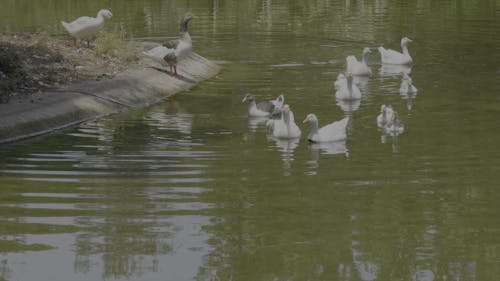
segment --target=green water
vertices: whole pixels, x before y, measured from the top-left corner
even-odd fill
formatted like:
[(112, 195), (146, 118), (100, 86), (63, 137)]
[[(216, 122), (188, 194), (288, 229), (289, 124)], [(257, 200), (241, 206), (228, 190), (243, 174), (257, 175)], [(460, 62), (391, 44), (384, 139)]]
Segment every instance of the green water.
[[(196, 52), (221, 64), (222, 73), (170, 101), (132, 112), (105, 117), (56, 134), (0, 147), (0, 280), (269, 280), (500, 280), (500, 149), (500, 1), (155, 1), (70, 1), (0, 0), (0, 28), (4, 31), (35, 31), (68, 38), (58, 21), (96, 13), (99, 8), (109, 8), (115, 16), (104, 28), (140, 40), (160, 41), (177, 34), (179, 16), (189, 10), (201, 18), (190, 25)], [(383, 46), (398, 50), (403, 35), (415, 40), (408, 46), (414, 62), (410, 75), (419, 92), (411, 101), (399, 95), (401, 76), (382, 66), (377, 51), (369, 57), (373, 75), (361, 84), (362, 100), (345, 111), (335, 100), (333, 85), (336, 75), (345, 70), (345, 56), (360, 55), (363, 47)], [(304, 135), (298, 142), (281, 142), (268, 138), (262, 121), (249, 118), (241, 99), (249, 91), (261, 102), (284, 94)], [(350, 115), (347, 140), (343, 143), (319, 145), (305, 142), (309, 127), (299, 122), (309, 113), (316, 113), (321, 125)], [(405, 132), (397, 137), (384, 136), (375, 123), (381, 104), (393, 104), (405, 126)]]

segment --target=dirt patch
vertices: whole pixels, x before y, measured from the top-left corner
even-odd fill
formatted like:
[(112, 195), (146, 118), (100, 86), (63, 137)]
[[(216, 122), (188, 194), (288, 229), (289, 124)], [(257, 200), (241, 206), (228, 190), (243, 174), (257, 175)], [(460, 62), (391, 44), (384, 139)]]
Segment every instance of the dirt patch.
[(41, 95), (44, 90), (58, 88), (64, 85), (89, 80), (109, 79), (126, 69), (138, 63), (138, 48), (134, 43), (121, 41), (118, 36), (103, 32), (98, 35), (94, 45), (89, 48), (85, 47), (74, 47), (71, 38), (56, 38), (41, 34), (11, 33), (0, 33), (0, 102), (9, 102), (17, 99), (24, 100), (31, 100), (34, 94)]

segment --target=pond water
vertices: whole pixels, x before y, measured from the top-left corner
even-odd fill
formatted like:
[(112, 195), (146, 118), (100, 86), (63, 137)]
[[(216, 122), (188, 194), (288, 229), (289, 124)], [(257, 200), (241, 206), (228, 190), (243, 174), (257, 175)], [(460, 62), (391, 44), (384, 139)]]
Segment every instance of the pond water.
[[(148, 0), (67, 1), (1, 0), (0, 27), (3, 31), (35, 31), (68, 38), (58, 21), (96, 13), (99, 8), (110, 8), (114, 15), (104, 28), (138, 40), (161, 41), (177, 34), (179, 16), (189, 10), (201, 18), (190, 24), (196, 52), (221, 64), (223, 70), (215, 77), (166, 102), (142, 109), (94, 120), (62, 132), (0, 147), (0, 279), (14, 280), (498, 280), (500, 273), (500, 152), (500, 26), (500, 1), (398, 1), (394, 0), (360, 1), (170, 1)], [(399, 93), (402, 74), (381, 64), (378, 52), (370, 54), (371, 77), (359, 82), (363, 96), (358, 104), (338, 104), (333, 87), (336, 75), (345, 71), (345, 56), (354, 55), (359, 59), (363, 47), (383, 46), (398, 50), (403, 35), (414, 39), (409, 48), (415, 64), (407, 70), (419, 92), (409, 99)], [(299, 141), (277, 141), (267, 136), (263, 120), (249, 118), (241, 99), (250, 91), (258, 101), (271, 100), (282, 94), (292, 109), (303, 136)], [(316, 113), (321, 125), (350, 116), (346, 142), (319, 145), (306, 142), (309, 127), (301, 122), (308, 113)], [(406, 130), (399, 136), (385, 136), (375, 124), (381, 104), (390, 104), (397, 110)]]

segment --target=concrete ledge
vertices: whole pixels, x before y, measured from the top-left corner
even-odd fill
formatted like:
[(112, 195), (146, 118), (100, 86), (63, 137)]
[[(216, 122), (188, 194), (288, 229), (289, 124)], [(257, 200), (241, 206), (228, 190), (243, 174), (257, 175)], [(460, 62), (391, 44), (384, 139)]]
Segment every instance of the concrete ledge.
[(40, 99), (32, 102), (0, 104), (0, 143), (11, 142), (43, 134), (74, 125), (95, 118), (122, 111), (139, 108), (162, 101), (175, 94), (186, 90), (196, 85), (200, 82), (216, 75), (220, 70), (220, 66), (194, 53), (179, 63), (177, 69), (180, 76), (174, 77), (165, 72), (166, 68), (147, 58), (141, 58), (139, 65), (122, 73), (111, 79), (86, 82), (43, 93)]

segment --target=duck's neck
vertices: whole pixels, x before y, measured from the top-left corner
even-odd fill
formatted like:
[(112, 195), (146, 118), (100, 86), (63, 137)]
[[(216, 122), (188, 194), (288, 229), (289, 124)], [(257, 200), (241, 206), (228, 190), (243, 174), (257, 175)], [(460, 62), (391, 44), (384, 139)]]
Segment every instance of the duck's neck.
[(183, 33), (181, 32), (186, 32), (186, 33), (188, 32), (188, 28), (189, 20), (182, 20), (180, 24), (180, 32)]
[(103, 15), (100, 13), (99, 12), (96, 19), (97, 21), (97, 26), (98, 24), (99, 28), (102, 28), (104, 25), (104, 20), (105, 20)]
[(353, 89), (352, 86), (352, 80), (353, 80), (352, 78), (348, 78), (347, 81), (347, 88), (350, 96), (352, 96)]
[(318, 133), (318, 122), (316, 121), (312, 121), (310, 127), (310, 132), (309, 137), (313, 137), (312, 136)]
[(102, 11), (99, 11), (96, 17), (96, 18), (100, 24), (103, 24), (104, 22), (104, 17)]
[(367, 64), (368, 62), (368, 55), (369, 55), (368, 53), (364, 53), (362, 57), (362, 63)]
[(185, 32), (180, 32), (180, 39), (184, 41), (189, 42), (190, 42), (191, 44), (192, 40), (189, 33), (187, 31)]
[(251, 100), (248, 105), (250, 109), (251, 108), (256, 108), (256, 104), (255, 100)]
[(282, 118), (284, 122), (288, 127), (290, 123), (290, 116), (289, 112), (283, 112), (282, 114)]
[(406, 44), (402, 44), (401, 46), (403, 54), (405, 55), (409, 55), (409, 51), (407, 46)]

